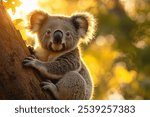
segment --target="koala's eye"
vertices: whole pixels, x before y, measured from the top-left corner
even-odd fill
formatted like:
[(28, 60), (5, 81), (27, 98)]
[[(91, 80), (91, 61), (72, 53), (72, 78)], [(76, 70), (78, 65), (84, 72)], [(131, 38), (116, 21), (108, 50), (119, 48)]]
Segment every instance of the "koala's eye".
[(70, 36), (70, 32), (66, 32), (66, 36), (69, 37)]
[(46, 33), (47, 36), (49, 36), (51, 32), (50, 30), (47, 30)]

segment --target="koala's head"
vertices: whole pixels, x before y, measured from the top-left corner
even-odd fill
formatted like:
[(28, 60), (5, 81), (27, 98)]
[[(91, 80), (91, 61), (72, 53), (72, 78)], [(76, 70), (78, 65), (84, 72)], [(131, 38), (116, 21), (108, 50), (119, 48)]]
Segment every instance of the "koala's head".
[(92, 15), (88, 13), (77, 13), (71, 16), (59, 16), (49, 15), (49, 14), (42, 11), (35, 11), (31, 13), (30, 22), (30, 30), (33, 32), (37, 33), (39, 41), (42, 47), (51, 51), (53, 51), (57, 52), (69, 50), (75, 48), (80, 40), (81, 40), (84, 42), (89, 42), (90, 38), (91, 40), (94, 33), (95, 25), (95, 21)]

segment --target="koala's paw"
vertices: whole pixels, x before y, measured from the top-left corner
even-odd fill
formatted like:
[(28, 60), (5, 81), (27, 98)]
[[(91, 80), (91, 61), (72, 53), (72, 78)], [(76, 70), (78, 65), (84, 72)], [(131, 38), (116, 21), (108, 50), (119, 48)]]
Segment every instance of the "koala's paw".
[(34, 55), (30, 55), (32, 56), (26, 57), (23, 61), (23, 65), (29, 67), (35, 67), (38, 62), (38, 58), (37, 60), (36, 57)]
[(31, 54), (35, 54), (34, 47), (32, 46), (28, 46), (28, 48)]
[(54, 84), (49, 80), (47, 81), (45, 81), (41, 83), (42, 87), (42, 89), (49, 91), (53, 94), (56, 99), (59, 99), (60, 98), (57, 86)]
[(45, 81), (44, 81), (41, 83), (42, 89), (47, 90), (51, 90), (53, 86), (56, 86), (49, 80)]

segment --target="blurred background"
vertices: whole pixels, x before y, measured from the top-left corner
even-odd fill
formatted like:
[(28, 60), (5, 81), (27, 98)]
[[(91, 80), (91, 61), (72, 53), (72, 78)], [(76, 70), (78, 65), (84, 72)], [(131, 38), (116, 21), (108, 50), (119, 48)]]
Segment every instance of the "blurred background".
[(83, 44), (82, 47), (82, 56), (90, 71), (94, 81), (95, 88), (94, 95), (93, 99), (127, 99), (125, 100), (134, 99), (132, 100), (141, 99), (150, 99), (150, 0), (3, 0), (6, 7), (12, 19), (15, 26), (21, 33), (23, 37), (27, 44), (34, 45), (35, 43), (33, 35), (25, 29), (26, 23), (26, 18), (27, 14), (35, 9), (42, 9), (47, 11), (52, 14), (59, 14), (70, 15), (75, 12), (80, 11), (86, 11), (92, 13), (95, 17), (97, 21), (97, 31), (94, 39), (87, 45)]

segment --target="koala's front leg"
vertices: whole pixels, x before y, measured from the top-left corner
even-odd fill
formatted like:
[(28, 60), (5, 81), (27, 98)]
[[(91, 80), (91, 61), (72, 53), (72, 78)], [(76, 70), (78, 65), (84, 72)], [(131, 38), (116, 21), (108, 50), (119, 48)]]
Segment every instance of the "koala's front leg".
[(30, 56), (25, 58), (23, 62), (24, 65), (28, 67), (31, 67), (36, 68), (40, 62), (34, 55), (32, 55)]
[(34, 68), (40, 72), (40, 73), (48, 78), (60, 79), (59, 78), (63, 76), (61, 75), (52, 73), (50, 70), (50, 69), (54, 69), (53, 68), (50, 62), (44, 62), (37, 59), (36, 58), (33, 54), (32, 56), (26, 57), (23, 62), (24, 66), (30, 67)]

